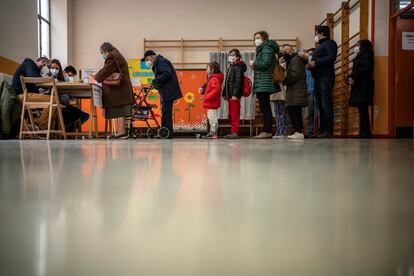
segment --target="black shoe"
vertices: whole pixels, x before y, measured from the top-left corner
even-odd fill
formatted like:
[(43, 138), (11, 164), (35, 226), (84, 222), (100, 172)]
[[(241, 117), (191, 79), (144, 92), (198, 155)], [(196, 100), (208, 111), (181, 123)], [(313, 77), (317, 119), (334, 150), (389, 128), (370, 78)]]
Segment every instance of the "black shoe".
[(218, 138), (217, 134), (213, 133), (209, 132), (211, 133), (206, 134), (208, 135), (204, 135), (200, 138), (207, 139), (218, 139)]
[(129, 139), (129, 135), (126, 133), (122, 134), (116, 135), (110, 137), (110, 139), (114, 139), (121, 140)]
[(359, 134), (357, 137), (357, 139), (370, 139), (372, 138), (372, 134), (370, 133), (361, 133), (363, 134)]
[(325, 132), (320, 134), (315, 138), (320, 139), (329, 139), (333, 138), (333, 135), (330, 133)]
[(227, 135), (223, 138), (228, 139), (239, 139), (239, 138), (238, 134), (233, 133), (228, 135)]
[(316, 136), (312, 134), (308, 134), (310, 135), (305, 135), (305, 139), (314, 139)]

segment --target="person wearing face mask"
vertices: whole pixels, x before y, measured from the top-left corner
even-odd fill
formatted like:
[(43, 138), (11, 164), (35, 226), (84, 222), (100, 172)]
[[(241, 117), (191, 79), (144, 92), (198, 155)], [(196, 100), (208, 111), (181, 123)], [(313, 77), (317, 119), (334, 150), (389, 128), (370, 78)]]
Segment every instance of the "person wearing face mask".
[[(30, 58), (26, 58), (22, 63), (16, 70), (14, 74), (12, 82), (12, 86), (15, 91), (18, 95), (23, 93), (22, 86), (20, 80), (20, 76), (27, 77), (40, 77), (49, 73), (49, 69), (50, 61), (47, 57), (41, 57), (34, 61)], [(28, 84), (27, 86), (28, 90), (32, 93), (39, 93), (39, 87), (33, 84)]]
[(65, 82), (69, 82), (69, 78), (72, 77), (76, 77), (77, 73), (77, 70), (71, 65), (67, 65), (69, 66), (65, 67), (64, 72), (64, 76)]
[(240, 115), (240, 101), (243, 92), (244, 74), (247, 69), (247, 67), (241, 59), (241, 55), (239, 49), (230, 50), (228, 59), (229, 65), (227, 71), (224, 89), (223, 90), (222, 95), (227, 102), (228, 100), (229, 111), (229, 115), (231, 127), (231, 133), (223, 137), (226, 139), (239, 139)]
[(330, 39), (330, 30), (328, 26), (316, 26), (315, 37), (315, 43), (320, 44), (312, 56), (312, 60), (308, 63), (307, 67), (312, 73), (315, 83), (315, 93), (318, 104), (320, 117), (319, 134), (316, 138), (331, 138), (333, 135), (333, 125), (334, 121), (333, 114), (333, 106), (332, 95), (335, 82), (335, 69), (334, 67), (337, 56), (338, 48), (336, 41)]
[(63, 72), (62, 67), (60, 61), (56, 59), (52, 59), (51, 61), (51, 65), (50, 72), (51, 76), (55, 78), (56, 80), (60, 82), (64, 82), (65, 81)]
[[(283, 139), (287, 137), (287, 134), (290, 123), (289, 117), (287, 116), (285, 107), (286, 103), (286, 86), (283, 85), (283, 83), (278, 83), (282, 91), (275, 93), (270, 96), (270, 101), (273, 103), (275, 115), (276, 128), (276, 132), (272, 139)], [(279, 51), (278, 56), (278, 65), (283, 68), (284, 73), (286, 70), (286, 62), (283, 58), (283, 53)]]
[[(12, 82), (12, 86), (16, 93), (18, 102), (21, 104), (23, 103), (23, 90), (20, 79), (20, 76), (27, 77), (49, 77), (49, 72), (50, 60), (46, 57), (41, 57), (34, 61), (32, 59), (26, 58), (23, 62), (17, 69), (14, 74)], [(28, 90), (26, 101), (31, 102), (46, 102), (50, 101), (50, 95), (45, 94), (41, 94), (44, 90), (34, 84), (27, 84), (26, 86)], [(38, 124), (39, 129), (43, 130), (47, 129), (49, 113), (49, 109), (43, 109), (39, 118), (34, 119)]]
[(169, 139), (173, 139), (173, 122), (172, 118), (173, 104), (175, 100), (182, 98), (182, 94), (181, 89), (179, 85), (178, 78), (175, 69), (170, 61), (161, 55), (157, 55), (153, 50), (149, 50), (144, 53), (144, 57), (140, 60), (146, 63), (147, 67), (151, 68), (154, 73), (154, 79), (152, 83), (157, 90), (159, 91), (161, 100), (162, 110), (161, 125), (169, 130)]
[(202, 92), (204, 96), (203, 99), (203, 106), (207, 111), (207, 117), (209, 122), (210, 128), (210, 132), (206, 135), (202, 136), (202, 138), (209, 139), (217, 139), (218, 127), (218, 110), (221, 104), (221, 95), (222, 89), (221, 89), (224, 78), (224, 74), (220, 71), (220, 65), (216, 62), (210, 62), (207, 67), (207, 75), (208, 79), (204, 89), (200, 88), (200, 92)]
[[(98, 83), (103, 83), (103, 107), (105, 111), (105, 119), (117, 119), (117, 125), (116, 134), (111, 138), (115, 139), (127, 139), (128, 135), (125, 128), (125, 117), (130, 117), (132, 114), (132, 106), (135, 101), (134, 98), (133, 90), (129, 74), (128, 63), (121, 53), (109, 42), (104, 42), (100, 47), (100, 53), (104, 61), (104, 67), (93, 76)], [(111, 85), (104, 83), (104, 80), (111, 76), (114, 73), (119, 73), (121, 78), (118, 85)]]
[(357, 46), (353, 49), (356, 56), (353, 61), (352, 73), (347, 78), (349, 85), (351, 85), (351, 90), (349, 102), (350, 106), (358, 108), (360, 121), (360, 132), (358, 138), (372, 138), (370, 123), (369, 106), (373, 104), (374, 90), (374, 79), (373, 75), (374, 69), (374, 53), (372, 47), (372, 43), (366, 39), (358, 42)]
[(287, 67), (283, 84), (287, 87), (286, 98), (286, 109), (294, 128), (294, 134), (288, 136), (289, 139), (304, 139), (303, 126), (302, 109), (308, 105), (306, 76), (305, 67), (308, 62), (308, 57), (304, 55), (303, 51), (299, 51), (298, 53), (294, 53), (293, 47), (290, 45), (285, 45), (281, 50), (283, 54), (283, 59), (286, 60)]
[(249, 61), (254, 71), (254, 75), (253, 92), (256, 96), (259, 102), (260, 110), (263, 115), (264, 124), (261, 133), (257, 136), (253, 139), (272, 139), (272, 112), (270, 102), (270, 95), (281, 91), (279, 84), (273, 81), (272, 75), (276, 65), (276, 55), (279, 51), (279, 45), (275, 42), (269, 39), (269, 34), (264, 31), (259, 31), (254, 34), (256, 49), (256, 56), (254, 61)]
[[(64, 95), (60, 95), (60, 102), (62, 106), (63, 104), (62, 111), (66, 132), (71, 132), (75, 131), (77, 126), (78, 121), (80, 121), (80, 125), (84, 124), (89, 118), (89, 114), (76, 107), (70, 104), (71, 99), (68, 95), (62, 94)], [(60, 61), (57, 59), (51, 59), (51, 67), (50, 72), (51, 76), (55, 78), (58, 82), (65, 82), (64, 75)]]
[[(306, 115), (307, 113), (307, 133), (305, 137), (306, 138), (314, 138), (315, 136), (314, 128), (315, 128), (314, 124), (315, 118), (315, 116), (317, 120), (319, 117), (318, 113), (318, 108), (317, 103), (314, 92), (314, 80), (311, 71), (308, 69), (306, 69), (307, 84), (308, 90), (308, 105)], [(316, 48), (312, 48), (308, 50), (307, 51), (308, 62), (312, 61), (312, 56)]]

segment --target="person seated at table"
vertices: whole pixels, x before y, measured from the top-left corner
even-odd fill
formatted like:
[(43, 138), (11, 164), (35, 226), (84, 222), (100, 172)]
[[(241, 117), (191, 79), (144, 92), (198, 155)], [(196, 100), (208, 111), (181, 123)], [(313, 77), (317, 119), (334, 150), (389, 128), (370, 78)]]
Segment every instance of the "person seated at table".
[[(21, 76), (26, 77), (35, 77), (48, 76), (49, 72), (50, 60), (46, 57), (40, 57), (35, 61), (29, 58), (24, 59), (22, 63), (16, 70), (13, 76), (12, 82), (12, 86), (16, 93), (18, 102), (22, 105), (24, 97), (22, 85), (20, 79)], [(50, 95), (40, 93), (45, 90), (39, 87), (34, 84), (27, 84), (26, 87), (28, 91), (26, 101), (29, 102), (46, 102), (50, 101)], [(41, 114), (38, 120), (38, 125), (41, 130), (47, 129), (49, 113), (49, 109), (47, 108), (42, 110)]]
[(57, 59), (52, 59), (51, 61), (51, 65), (50, 72), (51, 76), (55, 78), (58, 82), (65, 82), (64, 75), (60, 61)]
[[(80, 121), (80, 125), (84, 124), (89, 118), (89, 114), (76, 107), (71, 104), (71, 97), (64, 94), (59, 97), (61, 105), (63, 105), (62, 112), (65, 125), (66, 131), (71, 132), (75, 131), (77, 126), (80, 126), (76, 123)], [(60, 82), (64, 82), (64, 75), (60, 61), (57, 59), (51, 59), (51, 67), (50, 72), (52, 76)]]
[(69, 82), (69, 78), (72, 77), (76, 77), (77, 73), (77, 70), (71, 65), (67, 65), (69, 66), (65, 67), (64, 72), (64, 78), (66, 82)]

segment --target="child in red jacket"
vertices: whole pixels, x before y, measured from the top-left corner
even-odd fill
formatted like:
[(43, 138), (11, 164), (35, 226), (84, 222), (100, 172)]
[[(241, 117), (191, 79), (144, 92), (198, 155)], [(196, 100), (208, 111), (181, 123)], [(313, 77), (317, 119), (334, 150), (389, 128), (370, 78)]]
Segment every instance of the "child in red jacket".
[(209, 139), (218, 139), (217, 131), (218, 133), (218, 110), (220, 107), (221, 102), (221, 98), (222, 84), (224, 79), (224, 75), (220, 69), (220, 65), (216, 62), (209, 63), (207, 68), (208, 80), (204, 88), (200, 88), (200, 92), (204, 95), (203, 103), (203, 107), (207, 109), (207, 117), (209, 121), (210, 128), (210, 132), (206, 135), (202, 136), (202, 138)]

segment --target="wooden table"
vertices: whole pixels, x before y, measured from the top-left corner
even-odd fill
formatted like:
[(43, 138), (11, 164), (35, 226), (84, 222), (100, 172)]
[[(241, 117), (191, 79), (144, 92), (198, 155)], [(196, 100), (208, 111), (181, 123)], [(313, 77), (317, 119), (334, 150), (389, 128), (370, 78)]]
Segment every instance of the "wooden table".
[[(56, 85), (59, 95), (63, 95), (65, 94), (77, 99), (90, 99), (90, 116), (91, 120), (89, 126), (89, 130), (87, 134), (90, 140), (92, 137), (93, 127), (94, 129), (95, 138), (99, 138), (98, 129), (98, 124), (96, 108), (94, 101), (93, 92), (91, 83), (84, 83), (74, 82), (76, 83), (60, 82), (61, 83), (56, 82)], [(84, 133), (67, 133), (67, 135), (72, 136), (78, 136), (86, 134)], [(42, 84), (41, 86), (45, 88), (51, 89), (53, 84), (49, 84)]]

